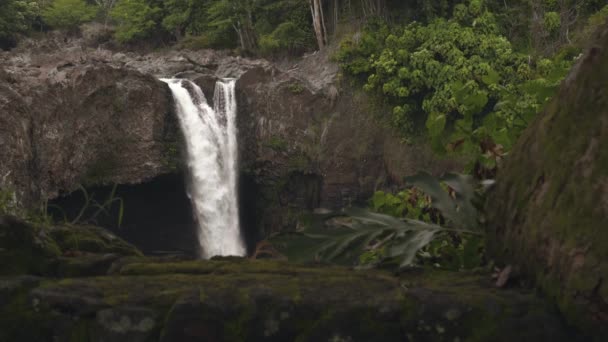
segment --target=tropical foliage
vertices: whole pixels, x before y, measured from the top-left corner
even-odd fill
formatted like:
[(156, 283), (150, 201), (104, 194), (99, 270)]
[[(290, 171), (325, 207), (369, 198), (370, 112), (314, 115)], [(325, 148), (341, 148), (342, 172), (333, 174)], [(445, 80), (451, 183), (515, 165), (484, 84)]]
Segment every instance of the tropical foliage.
[(116, 37), (118, 41), (123, 42), (147, 38), (153, 34), (156, 28), (160, 12), (159, 8), (150, 6), (143, 0), (121, 0), (114, 8), (111, 13), (112, 18), (117, 22), (118, 26), (116, 32)]
[(61, 28), (73, 30), (78, 28), (81, 24), (92, 20), (96, 15), (98, 10), (95, 6), (89, 5), (83, 0), (55, 0), (51, 5), (42, 12), (42, 16), (45, 22), (52, 27), (57, 28)]
[(4, 190), (0, 190), (0, 215), (7, 215), (20, 216), (20, 206), (18, 205), (16, 196), (13, 191)]
[(349, 208), (341, 212), (315, 216), (310, 225), (302, 231), (278, 234), (270, 240), (274, 246), (290, 260), (302, 262), (306, 261), (329, 262), (347, 265), (390, 267), (403, 267), (431, 262), (435, 266), (457, 269), (480, 266), (482, 257), (482, 234), (478, 220), (479, 216), (475, 204), (479, 195), (476, 184), (470, 176), (449, 174), (440, 179), (423, 173), (406, 179), (414, 188), (401, 192), (395, 196), (379, 192), (375, 194), (371, 201), (372, 210)]
[(456, 151), (473, 156), (473, 162), (482, 162), (491, 169), (554, 92), (572, 63), (572, 55), (565, 54), (552, 59), (535, 58), (516, 52), (506, 37), (501, 35), (495, 17), (480, 0), (473, 0), (456, 6), (452, 19), (436, 19), (426, 24), (415, 22), (403, 27), (387, 24), (383, 21), (372, 23), (361, 33), (343, 41), (336, 57), (345, 72), (362, 80), (366, 90), (383, 98), (392, 108), (390, 122), (407, 136), (421, 126), (425, 126), (437, 152)]
[(0, 48), (7, 48), (14, 44), (16, 34), (18, 34), (27, 32), (30, 28), (39, 9), (38, 3), (33, 1), (2, 0), (4, 1), (0, 1)]
[(162, 1), (144, 0), (120, 0), (112, 12), (112, 16), (117, 23), (116, 38), (122, 42), (130, 42), (147, 38), (158, 34), (177, 40), (185, 39), (186, 42), (196, 42), (196, 47), (238, 48), (242, 51), (257, 52), (271, 54), (281, 51), (290, 52), (299, 52), (311, 47), (314, 43), (311, 28), (307, 2), (299, 0), (284, 0), (280, 1), (258, 0), (166, 0)]

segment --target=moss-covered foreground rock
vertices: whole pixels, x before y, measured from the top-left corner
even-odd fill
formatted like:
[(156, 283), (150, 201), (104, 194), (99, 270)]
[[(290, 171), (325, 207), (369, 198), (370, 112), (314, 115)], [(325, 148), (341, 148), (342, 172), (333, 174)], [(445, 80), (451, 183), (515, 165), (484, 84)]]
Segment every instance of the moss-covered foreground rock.
[(542, 290), (557, 301), (560, 308), (569, 321), (581, 327), (598, 340), (608, 341), (608, 151), (608, 27), (607, 23), (562, 86), (558, 95), (527, 131), (513, 151), (497, 180), (497, 187), (489, 197), (487, 205), (490, 230), (489, 249), (500, 259), (519, 265), (524, 274), (535, 280)]
[(98, 274), (105, 274), (113, 262), (122, 256), (142, 256), (141, 252), (136, 248), (108, 231), (94, 226), (64, 225), (48, 225), (31, 223), (9, 216), (0, 216), (0, 275), (10, 275), (29, 274), (41, 276), (84, 276)]
[(567, 330), (553, 310), (530, 293), (497, 289), (490, 285), (488, 276), (454, 273), (417, 272), (396, 277), (389, 273), (369, 271), (359, 272), (341, 268), (297, 265), (273, 261), (250, 261), (243, 259), (208, 261), (166, 261), (137, 257), (118, 260), (106, 276), (56, 279), (21, 276), (0, 279), (0, 341), (337, 341), (572, 341), (578, 338)]

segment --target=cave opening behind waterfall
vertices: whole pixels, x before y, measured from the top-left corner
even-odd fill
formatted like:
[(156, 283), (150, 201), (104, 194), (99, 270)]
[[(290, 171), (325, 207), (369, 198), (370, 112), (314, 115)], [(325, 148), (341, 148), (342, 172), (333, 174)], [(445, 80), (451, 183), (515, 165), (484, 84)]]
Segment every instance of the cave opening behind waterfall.
[[(183, 255), (189, 257), (196, 257), (199, 253), (199, 246), (197, 234), (197, 225), (193, 216), (192, 206), (187, 194), (184, 176), (179, 174), (172, 174), (159, 176), (145, 183), (133, 185), (117, 185), (112, 203), (104, 206), (104, 210), (100, 210), (93, 200), (103, 206), (109, 199), (114, 186), (100, 186), (85, 188), (49, 201), (49, 212), (55, 220), (60, 222), (65, 220), (69, 222), (77, 218), (85, 205), (87, 196), (91, 201), (78, 220), (82, 223), (88, 223), (104, 227), (139, 248), (147, 255)], [(122, 218), (120, 220), (120, 201), (123, 209)]]

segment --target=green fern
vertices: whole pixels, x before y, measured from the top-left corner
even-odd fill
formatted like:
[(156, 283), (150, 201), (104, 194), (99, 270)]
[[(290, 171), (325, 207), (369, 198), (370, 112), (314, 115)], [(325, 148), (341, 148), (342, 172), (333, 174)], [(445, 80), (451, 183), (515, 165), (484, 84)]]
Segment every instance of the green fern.
[[(424, 172), (413, 177), (407, 178), (408, 182), (425, 192), (431, 198), (430, 206), (439, 210), (447, 221), (444, 226), (415, 219), (401, 218), (374, 212), (366, 209), (348, 208), (338, 212), (321, 215), (317, 215), (310, 226), (302, 231), (277, 234), (270, 239), (274, 246), (292, 261), (301, 262), (323, 262), (347, 265), (361, 265), (361, 259), (371, 260), (375, 263), (389, 261), (403, 267), (411, 265), (416, 258), (418, 252), (435, 240), (444, 237), (448, 234), (462, 234), (473, 237), (483, 235), (477, 220), (478, 213), (473, 203), (477, 197), (476, 184), (471, 177), (454, 174), (449, 174), (437, 180)], [(467, 246), (467, 255), (466, 264), (470, 264), (470, 257), (472, 246)]]

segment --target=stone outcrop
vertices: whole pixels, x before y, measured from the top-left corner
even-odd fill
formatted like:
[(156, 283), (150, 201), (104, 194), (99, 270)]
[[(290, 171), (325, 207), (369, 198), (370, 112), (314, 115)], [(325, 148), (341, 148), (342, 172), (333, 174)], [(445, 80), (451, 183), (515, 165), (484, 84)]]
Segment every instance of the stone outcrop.
[(454, 283), (454, 274), (420, 274), (397, 277), (381, 272), (357, 272), (344, 269), (292, 265), (270, 261), (233, 260), (171, 263), (131, 262), (116, 271), (117, 275), (62, 280), (24, 277), (5, 278), (0, 280), (0, 296), (10, 298), (7, 305), (0, 309), (0, 339), (14, 341), (172, 341), (443, 341), (487, 341), (571, 341), (577, 337), (562, 326), (558, 316), (531, 295), (512, 291), (502, 291), (480, 284), (480, 276), (458, 274), (459, 282)]
[(153, 77), (128, 69), (121, 69), (95, 61), (54, 60), (51, 55), (48, 59), (28, 60), (24, 57), (15, 57), (7, 63), (0, 85), (0, 138), (2, 145), (0, 152), (0, 186), (5, 189), (16, 191), (21, 199), (29, 201), (56, 197), (59, 193), (73, 191), (80, 185), (120, 183), (139, 183), (157, 175), (174, 171), (179, 158), (177, 151), (178, 137), (175, 120), (171, 114), (171, 96), (164, 84)]
[(265, 233), (295, 227), (303, 214), (319, 206), (334, 208), (365, 200), (377, 189), (401, 183), (403, 176), (422, 170), (438, 173), (459, 167), (458, 162), (435, 159), (425, 146), (411, 146), (402, 142), (392, 130), (382, 123), (366, 96), (345, 86), (338, 90), (336, 65), (328, 62), (328, 55), (314, 54), (288, 65), (273, 64), (263, 60), (250, 60), (211, 50), (153, 52), (145, 55), (89, 48), (81, 41), (64, 42), (56, 36), (42, 41), (27, 41), (17, 48), (0, 56), (0, 128), (2, 145), (0, 156), (7, 161), (0, 165), (0, 188), (16, 190), (19, 198), (31, 203), (75, 190), (80, 185), (140, 183), (180, 168), (180, 138), (169, 90), (156, 78), (177, 76), (192, 79), (201, 86), (211, 102), (215, 80), (222, 77), (237, 77), (243, 196), (244, 219)]
[(11, 218), (0, 218), (0, 341), (167, 341), (455, 341), (513, 341), (574, 341), (580, 336), (565, 327), (556, 312), (532, 294), (520, 290), (496, 289), (488, 275), (460, 272), (412, 271), (397, 276), (383, 271), (356, 271), (338, 267), (290, 264), (282, 261), (264, 260), (254, 261), (235, 257), (204, 261), (143, 257), (136, 249), (108, 232), (96, 227), (37, 226)]
[(570, 341), (576, 337), (563, 327), (558, 317), (531, 295), (508, 291), (501, 292), (478, 285), (479, 277), (471, 275), (462, 276), (458, 285), (454, 285), (446, 275), (428, 274), (416, 277), (394, 277), (381, 273), (362, 274), (343, 269), (306, 267), (270, 262), (210, 262), (157, 264), (159, 270), (149, 274), (133, 271), (146, 264), (128, 265), (131, 275), (56, 280), (26, 276), (0, 279), (0, 298), (8, 303), (0, 309), (0, 338), (13, 341), (160, 341), (328, 341), (332, 340), (353, 341), (461, 340), (526, 341)]
[(35, 224), (9, 216), (0, 216), (0, 276), (27, 274), (41, 276), (85, 276), (105, 273), (113, 262), (120, 257), (129, 256), (142, 256), (141, 252), (136, 248), (105, 229), (95, 226)]
[(336, 72), (326, 60), (326, 56), (309, 55), (285, 72), (270, 64), (254, 65), (241, 74), (237, 84), (240, 112), (241, 166), (246, 179), (254, 179), (255, 186), (246, 190), (257, 195), (257, 212), (261, 213), (258, 224), (266, 233), (296, 226), (302, 214), (317, 207), (334, 208), (363, 203), (370, 198), (375, 190), (403, 184), (403, 177), (424, 170), (437, 174), (459, 168), (459, 162), (436, 158), (427, 146), (407, 144), (374, 113), (378, 110), (366, 94), (347, 85), (337, 88)]
[(554, 298), (569, 321), (581, 327), (603, 342), (608, 335), (608, 151), (608, 63), (608, 27), (603, 28), (562, 85), (559, 93), (529, 128), (513, 150), (497, 179), (497, 188), (490, 194), (487, 204), (489, 228), (489, 249), (501, 260), (518, 265), (523, 274), (534, 280), (549, 297)]

